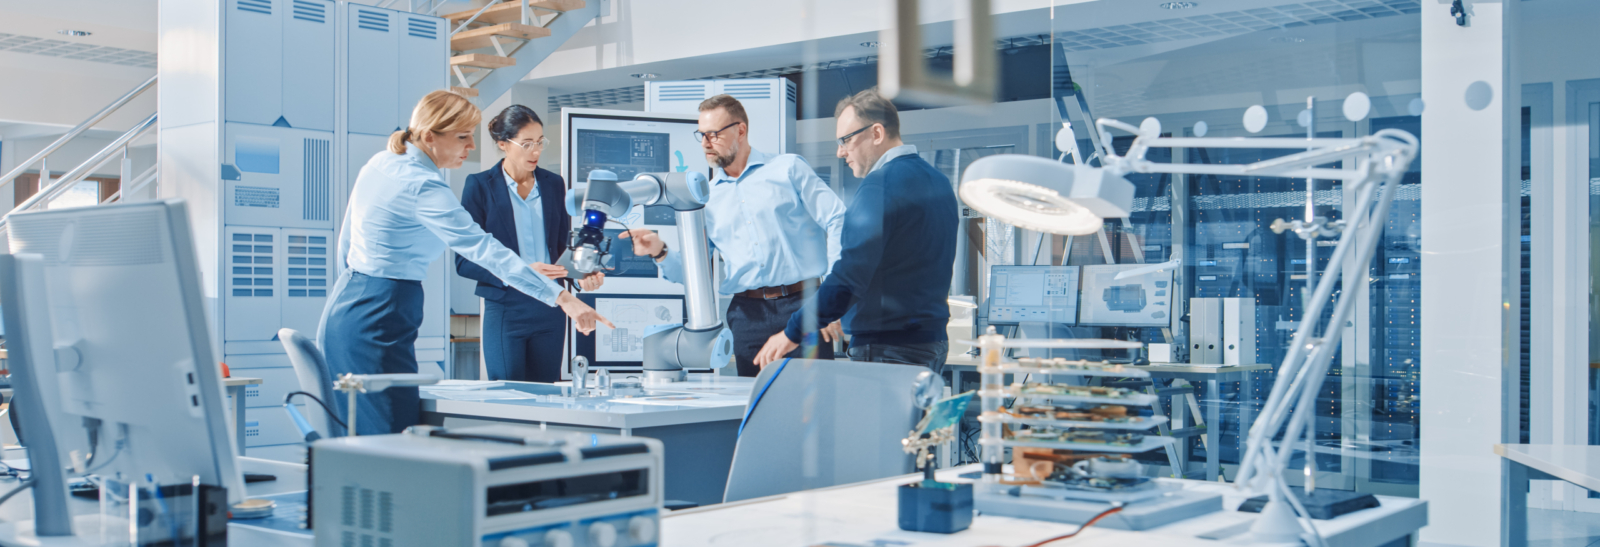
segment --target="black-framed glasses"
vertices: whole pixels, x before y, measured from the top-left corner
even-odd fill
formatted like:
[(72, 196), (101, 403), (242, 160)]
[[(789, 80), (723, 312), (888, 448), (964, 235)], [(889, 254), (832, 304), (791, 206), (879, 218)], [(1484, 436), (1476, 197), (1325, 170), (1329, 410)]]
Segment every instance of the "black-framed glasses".
[(852, 138), (868, 130), (875, 124), (870, 124), (837, 139), (839, 147), (847, 146)]
[(720, 139), (719, 135), (723, 132), (743, 122), (736, 121), (718, 130), (709, 132), (705, 132), (697, 130), (693, 132), (694, 137), (696, 138), (697, 142), (704, 142), (707, 138), (716, 139)]
[(544, 148), (548, 142), (548, 138), (542, 137), (537, 140), (526, 142), (526, 143), (513, 140), (507, 141), (526, 151), (539, 150)]

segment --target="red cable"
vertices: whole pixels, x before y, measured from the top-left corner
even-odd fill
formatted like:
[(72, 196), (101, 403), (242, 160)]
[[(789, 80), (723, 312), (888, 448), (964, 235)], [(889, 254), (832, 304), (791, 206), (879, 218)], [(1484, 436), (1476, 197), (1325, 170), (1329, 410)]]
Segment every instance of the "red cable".
[(1123, 509), (1123, 506), (1117, 506), (1100, 513), (1086, 522), (1077, 530), (1071, 533), (1044, 540), (1025, 547), (1040, 547), (1053, 542), (1074, 537), (1093, 525), (1098, 521), (1107, 516)]

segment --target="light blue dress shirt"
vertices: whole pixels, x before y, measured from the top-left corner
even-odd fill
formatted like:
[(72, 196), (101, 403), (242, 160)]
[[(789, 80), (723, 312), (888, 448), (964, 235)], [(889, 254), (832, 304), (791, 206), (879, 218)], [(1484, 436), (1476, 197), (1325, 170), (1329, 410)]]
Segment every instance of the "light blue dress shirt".
[(519, 254), (525, 263), (550, 263), (545, 233), (541, 197), (538, 185), (534, 184), (526, 200), (522, 198), (518, 191), (518, 184), (506, 170), (502, 169), (507, 182), (519, 247)]
[(875, 163), (869, 173), (876, 171), (889, 162), (900, 157), (908, 155), (914, 155), (918, 153), (915, 145), (900, 145), (892, 148), (885, 152)]
[(352, 192), (339, 238), (339, 254), (349, 269), (369, 276), (393, 279), (424, 280), (430, 263), (439, 258), (447, 247), (488, 270), (514, 288), (552, 306), (562, 290), (554, 281), (536, 273), (518, 256), (481, 229), (462, 207), (433, 161), (416, 146), (411, 145), (405, 154), (394, 154), (386, 150), (375, 155), (361, 168)]
[[(706, 208), (707, 234), (712, 247), (720, 253), (724, 266), (718, 292), (729, 295), (757, 288), (782, 286), (825, 276), (841, 255), (841, 236), (846, 208), (840, 199), (800, 156), (791, 154), (771, 156), (752, 149), (745, 169), (738, 178), (729, 176), (719, 168), (715, 171)], [(683, 278), (682, 256), (673, 241), (668, 240), (668, 256), (657, 264), (662, 276), (668, 280), (681, 283)]]

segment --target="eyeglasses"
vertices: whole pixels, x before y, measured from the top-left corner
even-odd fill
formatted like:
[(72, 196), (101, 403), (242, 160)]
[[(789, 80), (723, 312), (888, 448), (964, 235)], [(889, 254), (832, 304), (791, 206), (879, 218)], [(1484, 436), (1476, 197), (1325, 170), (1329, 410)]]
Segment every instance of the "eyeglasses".
[(521, 142), (513, 140), (507, 141), (521, 148), (526, 151), (540, 150), (548, 144), (548, 139), (543, 137), (542, 137), (535, 141)]
[(839, 147), (842, 147), (847, 145), (853, 137), (871, 128), (874, 124), (870, 124), (837, 139)]
[(705, 132), (697, 130), (693, 132), (694, 137), (696, 138), (697, 142), (703, 142), (708, 138), (716, 140), (720, 140), (720, 134), (725, 131), (741, 123), (736, 121), (718, 130), (709, 132)]

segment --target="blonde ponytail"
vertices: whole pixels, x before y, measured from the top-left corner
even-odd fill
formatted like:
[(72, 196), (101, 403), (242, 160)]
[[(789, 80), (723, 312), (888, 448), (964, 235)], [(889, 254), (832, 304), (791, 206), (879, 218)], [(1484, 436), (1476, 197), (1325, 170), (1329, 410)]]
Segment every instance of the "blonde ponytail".
[(388, 140), (388, 149), (391, 153), (402, 155), (406, 153), (406, 143), (411, 139), (411, 130), (408, 128), (401, 131), (395, 131)]
[(409, 125), (403, 130), (394, 132), (388, 140), (388, 151), (395, 154), (406, 154), (406, 143), (420, 141), (420, 134), (425, 131), (441, 133), (469, 131), (477, 127), (481, 121), (481, 111), (463, 96), (451, 91), (439, 90), (430, 93), (421, 99), (415, 107)]

